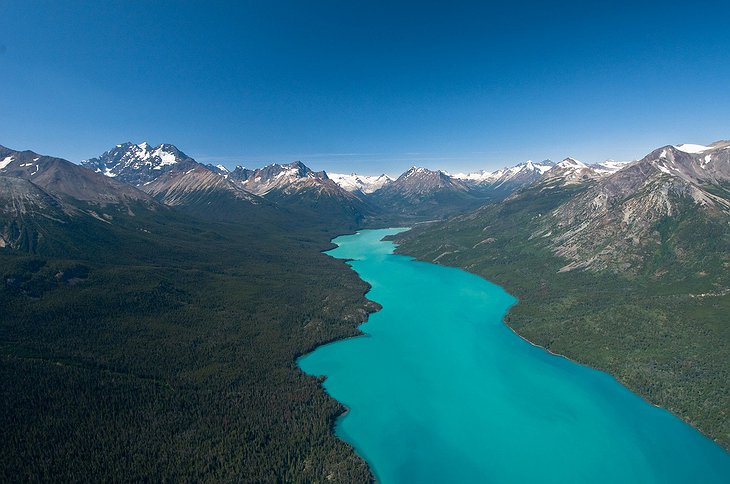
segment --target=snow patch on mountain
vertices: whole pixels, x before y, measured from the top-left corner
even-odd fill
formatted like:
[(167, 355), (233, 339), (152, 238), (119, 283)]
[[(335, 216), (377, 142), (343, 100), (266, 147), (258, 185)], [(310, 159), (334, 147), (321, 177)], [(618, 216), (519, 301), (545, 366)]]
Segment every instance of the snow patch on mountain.
[(7, 156), (1, 161), (0, 162), (0, 170), (4, 169), (5, 168), (13, 161), (13, 157), (11, 156)]
[(628, 162), (619, 162), (611, 160), (608, 160), (603, 162), (590, 165), (590, 168), (603, 175), (612, 174), (628, 165)]
[(506, 167), (493, 171), (480, 170), (480, 171), (468, 173), (457, 173), (451, 176), (454, 178), (478, 184), (493, 183), (501, 185), (511, 180), (518, 175), (523, 176), (533, 174), (538, 176), (543, 174), (553, 168), (554, 164), (548, 160), (541, 163), (536, 163), (531, 160), (510, 167)]
[(538, 163), (529, 160), (510, 167), (506, 167), (493, 171), (481, 170), (477, 172), (453, 174), (453, 178), (458, 179), (480, 195), (498, 198), (506, 196), (519, 189), (535, 182), (554, 168), (555, 164), (548, 159)]
[(450, 175), (454, 178), (467, 181), (479, 182), (483, 182), (493, 180), (497, 178), (495, 174), (499, 171), (492, 172), (484, 170), (478, 170), (480, 171), (465, 173), (457, 173)]
[(154, 169), (160, 169), (164, 166), (171, 165), (177, 163), (177, 157), (172, 153), (165, 151), (160, 147), (152, 152), (149, 157), (159, 157), (160, 163)]

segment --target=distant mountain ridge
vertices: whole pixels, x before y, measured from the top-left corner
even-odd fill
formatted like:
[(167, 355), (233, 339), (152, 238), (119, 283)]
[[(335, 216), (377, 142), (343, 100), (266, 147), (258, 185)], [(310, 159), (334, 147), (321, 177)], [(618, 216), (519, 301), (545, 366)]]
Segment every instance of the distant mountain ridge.
[(510, 167), (506, 167), (493, 171), (480, 170), (480, 171), (468, 173), (457, 173), (451, 176), (463, 180), (467, 180), (476, 183), (495, 183), (501, 180), (508, 180), (519, 174), (536, 173), (540, 175), (552, 168), (555, 164), (550, 160), (545, 160), (539, 163), (535, 163), (531, 160), (527, 160), (526, 162), (520, 163)]
[(360, 222), (386, 213), (391, 217), (442, 218), (490, 201), (499, 201), (519, 190), (538, 182), (551, 186), (581, 182), (606, 176), (626, 165), (611, 161), (588, 166), (570, 157), (556, 164), (549, 160), (538, 163), (530, 161), (497, 170), (451, 175), (442, 171), (413, 166), (395, 180), (385, 175), (376, 176), (329, 174), (323, 171), (315, 172), (300, 161), (284, 164), (277, 163), (254, 169), (237, 166), (232, 171), (222, 165), (200, 164), (173, 145), (163, 144), (153, 147), (146, 143), (136, 144), (128, 142), (120, 144), (96, 158), (82, 162), (82, 166), (141, 188), (158, 199), (177, 204), (193, 200), (204, 204), (204, 193), (217, 193), (222, 190), (234, 199), (256, 203), (247, 193), (266, 198), (283, 206), (310, 210), (310, 215), (328, 211), (341, 212), (343, 206), (348, 217)]
[(299, 160), (288, 164), (273, 164), (253, 170), (246, 169), (239, 166), (233, 171), (227, 177), (249, 192), (263, 196), (270, 192), (282, 192), (288, 194), (304, 190), (323, 190), (341, 194), (340, 187), (330, 179), (324, 171), (315, 172)]
[(393, 181), (393, 179), (387, 175), (383, 174), (376, 176), (360, 175), (353, 173), (348, 175), (346, 174), (328, 173), (328, 176), (339, 185), (346, 190), (352, 192), (360, 192), (366, 194), (370, 194), (382, 188)]
[(232, 203), (239, 210), (249, 211), (243, 204), (265, 205), (263, 199), (300, 214), (302, 218), (323, 223), (330, 217), (332, 222), (339, 220), (347, 225), (359, 223), (373, 211), (368, 203), (342, 188), (328, 177), (325, 172), (315, 172), (299, 161), (288, 164), (275, 164), (252, 170), (238, 166), (232, 171), (221, 165), (201, 164), (172, 145), (164, 143), (153, 148), (147, 143), (138, 144), (128, 143), (121, 144), (99, 156), (82, 162), (82, 166), (98, 173), (136, 186), (165, 204), (195, 209), (199, 216), (204, 209), (214, 218), (225, 216), (226, 210), (221, 204)]

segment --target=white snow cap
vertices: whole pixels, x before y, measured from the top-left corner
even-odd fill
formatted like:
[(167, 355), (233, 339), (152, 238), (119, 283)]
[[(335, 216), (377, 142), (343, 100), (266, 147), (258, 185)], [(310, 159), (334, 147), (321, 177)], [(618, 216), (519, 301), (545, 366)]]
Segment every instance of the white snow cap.
[(707, 146), (695, 144), (681, 144), (674, 147), (675, 148), (686, 153), (693, 154), (701, 153), (708, 150), (713, 149)]
[(359, 175), (355, 173), (349, 174), (328, 173), (327, 176), (345, 190), (350, 191), (360, 190), (364, 193), (371, 193), (381, 188), (386, 184), (392, 181), (392, 178), (384, 174), (377, 176), (363, 175)]
[(578, 160), (568, 157), (560, 162), (558, 165), (560, 166), (567, 167), (583, 168), (587, 168), (587, 165)]
[(531, 172), (536, 171), (542, 174), (550, 170), (553, 166), (551, 164), (535, 163), (531, 159), (513, 166), (503, 168), (493, 171), (480, 170), (476, 172), (464, 173), (457, 173), (452, 175), (453, 178), (464, 180), (475, 181), (479, 183), (495, 181), (504, 177), (508, 178), (522, 172), (527, 171)]

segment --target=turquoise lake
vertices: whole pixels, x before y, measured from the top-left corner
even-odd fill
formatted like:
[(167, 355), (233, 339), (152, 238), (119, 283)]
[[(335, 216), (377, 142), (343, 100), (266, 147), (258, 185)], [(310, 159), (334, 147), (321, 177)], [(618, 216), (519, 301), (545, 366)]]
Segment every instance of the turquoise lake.
[(503, 322), (504, 314), (517, 300), (498, 286), (460, 270), (417, 261), (393, 253), (394, 244), (380, 240), (403, 229), (367, 230), (334, 239), (338, 247), (327, 253), (335, 258), (354, 259), (348, 262), (373, 289), (366, 296), (384, 306), (360, 327), (366, 335), (325, 345), (299, 359), (299, 365), (307, 374), (327, 376), (324, 385), (328, 393), (350, 410), (336, 421), (336, 435), (353, 445), (382, 483), (474, 482), (637, 483), (730, 483), (730, 454), (666, 411), (649, 404), (616, 382), (611, 376), (550, 354), (518, 337)]

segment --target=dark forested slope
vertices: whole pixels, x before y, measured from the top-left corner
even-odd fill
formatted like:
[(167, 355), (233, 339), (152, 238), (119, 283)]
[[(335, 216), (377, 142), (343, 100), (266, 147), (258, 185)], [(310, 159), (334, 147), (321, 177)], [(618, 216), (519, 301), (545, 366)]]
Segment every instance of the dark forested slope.
[[(321, 253), (336, 227), (308, 231), (286, 212), (261, 203), (264, 217), (257, 217), (256, 206), (232, 207), (222, 222), (207, 222), (202, 206), (167, 207), (129, 186), (129, 197), (80, 200), (69, 193), (84, 186), (63, 187), (79, 178), (67, 174), (77, 168), (60, 160), (47, 178), (55, 181), (44, 186), (34, 185), (32, 174), (0, 173), (4, 194), (0, 225), (5, 231), (0, 256), (0, 368), (3, 390), (0, 402), (0, 477), (4, 482), (49, 480), (62, 481), (316, 481), (359, 482), (371, 479), (366, 464), (330, 432), (334, 417), (344, 409), (327, 395), (316, 380), (300, 373), (295, 358), (326, 341), (353, 335), (369, 309), (363, 296), (367, 286), (344, 264)], [(97, 184), (96, 193), (119, 183), (84, 169), (84, 182)], [(192, 197), (192, 201), (210, 205), (211, 199)]]

